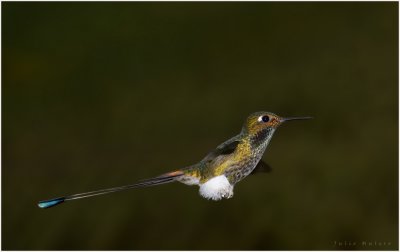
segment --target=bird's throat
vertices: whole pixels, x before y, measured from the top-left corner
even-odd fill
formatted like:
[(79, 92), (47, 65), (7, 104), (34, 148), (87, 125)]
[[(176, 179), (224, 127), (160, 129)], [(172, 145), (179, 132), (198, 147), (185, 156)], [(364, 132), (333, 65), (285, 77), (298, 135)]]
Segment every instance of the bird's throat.
[(259, 131), (251, 136), (250, 137), (250, 142), (253, 147), (266, 147), (268, 144), (275, 130), (276, 129), (270, 128), (266, 128), (264, 129)]

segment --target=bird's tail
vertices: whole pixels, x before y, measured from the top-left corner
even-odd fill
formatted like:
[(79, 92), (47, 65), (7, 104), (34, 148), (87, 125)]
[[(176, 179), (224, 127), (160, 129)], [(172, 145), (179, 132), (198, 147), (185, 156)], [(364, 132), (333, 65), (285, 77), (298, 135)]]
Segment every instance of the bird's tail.
[(167, 173), (157, 177), (140, 181), (134, 184), (117, 187), (88, 192), (84, 193), (75, 194), (68, 196), (60, 197), (48, 200), (41, 201), (37, 204), (41, 208), (49, 208), (60, 204), (64, 202), (79, 199), (91, 197), (111, 193), (131, 189), (151, 186), (174, 182), (176, 179), (184, 174), (182, 171), (175, 171), (173, 172)]

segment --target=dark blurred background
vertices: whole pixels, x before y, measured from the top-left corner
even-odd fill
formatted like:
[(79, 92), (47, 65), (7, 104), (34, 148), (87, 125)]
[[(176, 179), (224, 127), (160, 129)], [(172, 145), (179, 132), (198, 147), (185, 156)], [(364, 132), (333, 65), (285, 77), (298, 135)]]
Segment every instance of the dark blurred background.
[[(27, 3), (6, 2), (2, 6), (2, 250), (112, 249), (117, 250), (201, 250), (398, 249), (398, 2), (323, 3), (258, 2), (248, 3), (159, 3), (155, 2), (97, 3)], [(289, 123), (278, 129), (264, 157), (273, 169), (272, 173), (249, 177), (236, 186), (234, 198), (217, 202), (208, 201), (198, 196), (198, 188), (172, 184), (76, 201), (46, 210), (37, 208), (37, 201), (63, 195), (127, 184), (195, 163), (217, 145), (238, 133), (247, 115), (260, 109), (286, 116), (314, 116), (315, 120)], [(382, 243), (363, 247), (363, 241)], [(347, 247), (344, 242), (357, 243)]]

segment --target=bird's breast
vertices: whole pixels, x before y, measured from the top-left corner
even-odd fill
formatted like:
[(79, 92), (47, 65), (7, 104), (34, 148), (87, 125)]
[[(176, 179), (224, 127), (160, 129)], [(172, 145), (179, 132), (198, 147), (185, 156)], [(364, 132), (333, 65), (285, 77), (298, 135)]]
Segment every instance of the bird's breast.
[(266, 146), (259, 146), (255, 148), (250, 145), (238, 150), (235, 157), (229, 165), (225, 168), (224, 174), (227, 176), (231, 183), (235, 184), (247, 176), (253, 171), (257, 164), (260, 160), (265, 150)]

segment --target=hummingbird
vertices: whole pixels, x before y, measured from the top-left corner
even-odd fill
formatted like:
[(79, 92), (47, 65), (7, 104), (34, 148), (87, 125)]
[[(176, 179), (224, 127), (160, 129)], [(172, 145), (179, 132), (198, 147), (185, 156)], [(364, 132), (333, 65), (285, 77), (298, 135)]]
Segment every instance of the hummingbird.
[(37, 204), (41, 208), (49, 208), (60, 204), (64, 202), (106, 194), (131, 189), (159, 185), (174, 182), (180, 182), (187, 185), (195, 185), (199, 186), (199, 193), (202, 197), (215, 201), (232, 198), (234, 194), (233, 190), (235, 185), (249, 175), (270, 170), (270, 166), (261, 159), (276, 129), (283, 123), (288, 121), (310, 119), (313, 117), (291, 117), (285, 118), (269, 112), (255, 112), (248, 116), (244, 123), (240, 133), (221, 144), (209, 153), (199, 162), (181, 169), (166, 173), (156, 177), (140, 181), (134, 184), (77, 194), (41, 201)]

